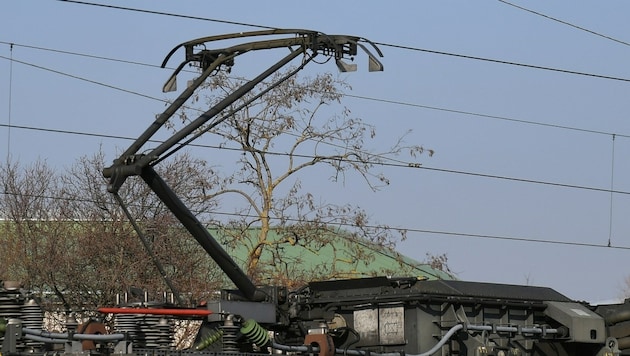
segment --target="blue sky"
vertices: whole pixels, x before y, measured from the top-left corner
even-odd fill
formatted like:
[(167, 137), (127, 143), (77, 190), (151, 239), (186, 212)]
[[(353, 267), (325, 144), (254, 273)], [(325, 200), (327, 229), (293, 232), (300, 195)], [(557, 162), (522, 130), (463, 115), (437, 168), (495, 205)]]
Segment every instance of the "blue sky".
[[(630, 219), (626, 218), (630, 208), (630, 129), (628, 93), (630, 89), (630, 25), (627, 21), (630, 3), (624, 1), (516, 2), (512, 3), (583, 28), (579, 29), (498, 1), (346, 1), (342, 2), (236, 1), (229, 2), (140, 0), (134, 1), (101, 1), (105, 4), (279, 28), (306, 28), (326, 33), (358, 35), (383, 44), (385, 72), (369, 74), (365, 68), (346, 76), (354, 95), (344, 101), (354, 114), (377, 128), (375, 148), (413, 129), (406, 141), (436, 150), (434, 157), (421, 156), (422, 169), (384, 167), (382, 171), (390, 177), (392, 185), (374, 194), (361, 184), (321, 184), (329, 175), (313, 176), (313, 190), (325, 201), (356, 204), (366, 209), (374, 222), (412, 230), (397, 249), (408, 256), (422, 261), (427, 253), (448, 253), (450, 265), (460, 279), (551, 287), (572, 298), (594, 302), (619, 297), (630, 270)], [(56, 50), (157, 65), (177, 43), (204, 36), (253, 30), (257, 27), (135, 12), (52, 0), (6, 0), (0, 6), (0, 157), (10, 156), (26, 164), (41, 158), (59, 168), (70, 166), (78, 157), (103, 149), (114, 158), (115, 150), (128, 146), (127, 141), (18, 128), (25, 127), (135, 137), (164, 109), (164, 103), (145, 97), (170, 98), (160, 90), (170, 71), (152, 67), (65, 54)], [(315, 65), (308, 70), (336, 72), (334, 64)], [(502, 61), (563, 70), (545, 70), (495, 61)], [(257, 74), (256, 61), (248, 61), (247, 70)], [(365, 57), (357, 61), (365, 67)]]

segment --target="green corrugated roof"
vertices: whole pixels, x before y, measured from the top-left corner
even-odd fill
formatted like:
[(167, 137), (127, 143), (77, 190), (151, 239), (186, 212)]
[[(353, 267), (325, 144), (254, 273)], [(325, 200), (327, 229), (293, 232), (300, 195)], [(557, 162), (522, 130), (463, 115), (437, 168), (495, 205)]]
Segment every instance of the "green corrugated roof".
[[(302, 243), (285, 243), (265, 249), (261, 257), (262, 268), (279, 264), (280, 260), (273, 255), (281, 256), (283, 262), (289, 265), (282, 265), (289, 270), (310, 271), (314, 274), (327, 275), (336, 278), (357, 278), (381, 275), (416, 277), (423, 279), (454, 279), (451, 275), (405, 256), (391, 249), (383, 247), (363, 239), (352, 237), (347, 233), (332, 233), (326, 238), (327, 243), (306, 246)], [(261, 231), (257, 228), (250, 228), (240, 240), (229, 237), (230, 233), (217, 229), (210, 229), (210, 231), (244, 270), (247, 263), (247, 256), (251, 246)], [(276, 230), (271, 230), (268, 240), (276, 242), (285, 237), (279, 236)]]

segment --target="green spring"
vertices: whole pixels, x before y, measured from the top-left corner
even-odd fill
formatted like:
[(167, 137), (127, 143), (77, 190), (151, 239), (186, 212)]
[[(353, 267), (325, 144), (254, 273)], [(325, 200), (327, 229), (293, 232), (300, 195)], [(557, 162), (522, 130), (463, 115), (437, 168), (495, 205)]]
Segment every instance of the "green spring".
[(214, 329), (207, 337), (203, 339), (200, 343), (195, 346), (195, 350), (199, 351), (204, 349), (208, 347), (218, 341), (222, 339), (223, 332), (222, 330)]
[(254, 320), (249, 318), (243, 325), (240, 331), (244, 335), (249, 339), (249, 341), (259, 346), (265, 346), (269, 341), (269, 337), (267, 331)]

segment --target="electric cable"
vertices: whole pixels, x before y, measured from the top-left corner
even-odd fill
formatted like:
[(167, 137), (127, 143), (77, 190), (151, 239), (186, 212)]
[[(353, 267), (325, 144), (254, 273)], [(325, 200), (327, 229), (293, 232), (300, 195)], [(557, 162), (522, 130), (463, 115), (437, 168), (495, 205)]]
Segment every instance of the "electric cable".
[[(612, 188), (610, 191), (612, 192)], [(6, 60), (6, 57), (2, 57), (5, 58)], [(153, 99), (154, 99), (156, 98), (151, 98)], [(133, 93), (133, 92), (129, 92), (132, 93)], [(140, 95), (143, 96), (145, 95)], [(17, 62), (19, 62), (18, 60)], [(152, 97), (148, 97), (150, 98)], [(11, 126), (10, 124), (9, 126)], [(62, 1), (63, 1), (64, 0), (62, 0)], [(12, 59), (11, 58), (11, 60), (12, 60)], [(77, 79), (78, 79), (78, 78), (77, 77)], [(89, 81), (89, 80), (88, 79), (88, 81)], [(134, 93), (134, 94), (135, 94), (136, 93)], [(158, 98), (158, 100), (159, 100), (159, 99)]]
[[(368, 162), (371, 164), (385, 167), (408, 168), (446, 173), (487, 178), (510, 181), (568, 188), (583, 190), (609, 193), (613, 194), (630, 195), (630, 191), (619, 190), (561, 183), (505, 176), (485, 174), (483, 173), (424, 166), (419, 166), (411, 162), (401, 161), (397, 163), (377, 162)], [(125, 140), (134, 140), (134, 138), (121, 136), (99, 134), (65, 130), (47, 129), (25, 126), (11, 125), (12, 128), (67, 134)], [(243, 148), (238, 148), (223, 146), (196, 144), (192, 143), (188, 146), (230, 151), (243, 151)], [(281, 152), (266, 151), (265, 154), (279, 156), (289, 156), (289, 153)], [(312, 159), (316, 156), (300, 154), (292, 154), (293, 157), (299, 158)], [(351, 163), (360, 163), (359, 161), (348, 159), (347, 161)], [(163, 141), (151, 140), (149, 142), (160, 143)], [(0, 124), (0, 127), (9, 127), (5, 124)]]
[[(630, 78), (623, 78), (598, 74), (576, 71), (546, 66), (529, 64), (469, 55), (426, 49), (415, 47), (390, 43), (373, 41), (372, 43), (376, 45), (387, 47), (407, 50), (448, 56), (479, 61), (520, 67), (575, 75), (603, 79), (630, 82)], [(193, 16), (184, 15), (148, 10), (117, 6), (92, 3), (74, 0), (56, 0), (63, 2), (102, 7), (115, 9), (129, 11), (191, 19), (236, 25), (250, 27), (266, 29), (280, 29), (276, 27), (239, 22)]]
[[(415, 355), (408, 355), (411, 356), (430, 356), (434, 354), (450, 340), (456, 333), (464, 328), (464, 324), (456, 324), (448, 330), (432, 348), (425, 352)], [(356, 349), (352, 349), (348, 350), (344, 349), (335, 349), (335, 353), (339, 355), (360, 356), (368, 356), (372, 355), (377, 356), (403, 356), (405, 352), (386, 352), (368, 351)], [(292, 345), (285, 345), (274, 342), (272, 342), (271, 347), (283, 351), (303, 353), (310, 353), (320, 351), (309, 345), (294, 346)]]
[[(504, 177), (487, 175), (465, 172), (441, 169), (424, 167), (414, 167), (419, 168), (439, 171), (455, 173), (455, 172), (464, 174), (475, 175), (486, 177), (497, 178), (503, 179)], [(553, 183), (544, 182), (546, 184), (555, 185), (576, 188), (585, 188), (583, 187)], [(521, 179), (511, 178), (506, 179), (533, 183), (537, 182), (538, 183), (542, 183), (539, 181), (534, 181)], [(592, 190), (607, 191), (603, 189), (592, 188), (587, 188)], [(437, 232), (433, 231), (432, 233), (444, 233), (442, 232)], [(528, 239), (517, 239), (520, 240), (530, 240)], [(612, 188), (609, 192), (613, 193)], [(458, 233), (457, 235), (463, 235)], [(615, 192), (618, 193), (623, 193), (621, 192)], [(427, 232), (426, 230), (422, 232)], [(475, 234), (471, 236), (476, 236)]]
[(7, 105), (8, 119), (7, 142), (7, 154), (6, 158), (7, 164), (10, 160), (11, 148), (11, 126), (12, 112), (11, 114), (12, 108), (12, 92), (13, 84), (12, 86), (13, 78), (13, 50), (14, 46), (11, 42), (10, 47), (9, 80), (8, 87), (9, 85), (8, 92), (8, 101)]
[[(8, 45), (12, 46), (49, 52), (67, 55), (74, 56), (82, 57), (107, 61), (119, 63), (128, 64), (147, 67), (151, 68), (162, 69), (160, 65), (128, 60), (83, 53), (76, 52), (57, 49), (51, 48), (18, 43), (9, 42), (0, 40), (0, 44)], [(168, 69), (174, 69), (173, 67)]]
[[(630, 134), (623, 134), (582, 128), (520, 119), (503, 116), (480, 113), (468, 111), (407, 102), (398, 100), (393, 100), (353, 94), (343, 93), (343, 97), (353, 98), (361, 100), (391, 104), (458, 114), (499, 120), (524, 124), (538, 126), (605, 135), (614, 135), (625, 138), (630, 138)], [(136, 65), (152, 67), (158, 69), (162, 69), (160, 66), (139, 62), (125, 60), (108, 57), (104, 57), (81, 53), (66, 51), (34, 46), (0, 41), (0, 44), (13, 45), (11, 46), (30, 48), (45, 51), (49, 51), (110, 61)], [(130, 91), (122, 88), (84, 78), (27, 62), (19, 61), (22, 64), (76, 79), (107, 87), (113, 89), (157, 101), (168, 103), (168, 100)], [(5, 59), (14, 60), (1, 55), (0, 59)], [(195, 71), (188, 71), (192, 73), (199, 73)]]
[(516, 8), (536, 15), (568, 26), (577, 29), (594, 35), (602, 38), (628, 46), (630, 46), (630, 43), (617, 39), (607, 35), (602, 34), (597, 32), (559, 19), (536, 11), (526, 8), (504, 0), (496, 0), (505, 4)]
[(462, 54), (426, 49), (416, 47), (379, 42), (373, 42), (380, 46), (406, 50), (420, 52), (435, 54), (453, 57), (480, 61), (485, 62), (515, 66), (520, 67), (567, 74), (602, 79), (625, 82), (630, 82), (630, 78), (625, 78), (578, 71), (571, 70), (538, 65), (529, 64), (511, 61)]
[(148, 255), (160, 274), (163, 280), (172, 292), (177, 301), (178, 305), (183, 307), (185, 304), (178, 290), (174, 285), (166, 272), (164, 267), (156, 255), (148, 239), (134, 217), (129, 210), (127, 205), (117, 192), (113, 193), (115, 199), (140, 239), (145, 250)]
[(170, 13), (163, 12), (118, 6), (103, 4), (93, 3), (75, 0), (56, 0), (63, 2), (107, 8), (121, 10), (137, 12), (149, 14), (158, 15), (188, 19), (206, 21), (240, 26), (251, 27), (266, 29), (276, 29), (278, 28), (268, 26), (249, 24), (248, 23), (225, 20), (215, 19), (196, 16)]
[[(613, 135), (625, 138), (630, 138), (630, 135), (577, 128), (573, 127), (542, 123), (511, 118), (493, 115), (482, 114), (457, 110), (434, 107), (416, 104), (406, 103), (399, 101), (394, 101), (344, 94), (344, 96), (362, 99), (389, 103), (391, 104), (404, 105), (429, 109), (456, 113), (509, 121), (555, 128), (569, 130), (606, 135)], [(73, 78), (131, 94), (136, 95), (156, 101), (167, 103), (169, 100), (161, 99), (104, 83), (88, 79), (34, 64), (22, 61), (17, 61), (19, 63)], [(400, 163), (408, 164), (411, 168), (417, 166), (397, 160), (391, 157), (385, 157), (375, 154), (370, 154), (373, 156)], [(329, 145), (341, 147), (332, 143), (326, 143)], [(19, 126), (9, 125), (8, 128)], [(0, 56), (3, 59), (9, 59), (6, 57)], [(191, 109), (193, 108), (184, 106), (184, 108)], [(57, 132), (63, 132), (63, 130), (57, 130)], [(15, 58), (10, 61), (16, 61)], [(45, 131), (48, 129), (41, 129)]]
[[(615, 135), (612, 135), (611, 154), (611, 168), (610, 181), (610, 185), (611, 191), (614, 187), (615, 161)], [(613, 204), (614, 196), (612, 192), (610, 195), (609, 219), (609, 230), (608, 245), (611, 245), (613, 225)]]
[[(514, 236), (469, 233), (452, 231), (403, 227), (397, 227), (373, 225), (365, 225), (364, 228), (380, 228), (391, 231), (397, 231), (403, 233), (411, 232), (414, 233), (438, 235), (453, 237), (473, 238), (512, 242), (532, 243), (565, 246), (608, 249), (617, 250), (630, 250), (630, 246), (601, 244), (593, 243), (586, 243), (574, 241), (565, 241), (537, 238), (530, 238)], [(90, 203), (95, 203), (97, 202), (89, 199), (71, 198), (50, 196), (41, 194), (21, 194), (29, 197), (45, 199), (53, 199), (69, 201), (76, 201)], [(214, 211), (210, 212), (204, 211), (191, 211), (194, 213), (206, 213), (214, 215), (247, 218), (257, 217), (258, 216), (238, 213)], [(270, 217), (270, 219), (275, 220), (291, 222), (311, 222), (315, 223), (319, 221), (307, 221), (294, 218), (280, 217)], [(355, 225), (341, 222), (336, 222), (332, 225), (343, 227), (355, 227)], [(0, 195), (19, 195), (19, 193), (15, 193), (4, 191), (0, 191)], [(117, 206), (115, 202), (111, 202), (111, 206)]]
[(391, 100), (366, 96), (350, 94), (344, 94), (345, 97), (358, 99), (395, 105), (412, 107), (431, 110), (478, 117), (492, 119), (529, 125), (573, 131), (596, 134), (609, 136), (614, 135), (625, 138), (630, 138), (630, 134), (623, 134), (604, 131), (581, 128), (577, 127), (526, 120), (496, 115), (473, 112), (434, 106), (430, 106), (416, 103), (412, 103), (398, 100)]
[(122, 88), (112, 85), (71, 74), (53, 69), (35, 64), (15, 59), (16, 58), (10, 58), (0, 55), (0, 59), (10, 60), (12, 62), (18, 63), (35, 68), (74, 79), (86, 82), (111, 89), (134, 95), (161, 102), (165, 102), (166, 100), (157, 98), (155, 97), (138, 92)]

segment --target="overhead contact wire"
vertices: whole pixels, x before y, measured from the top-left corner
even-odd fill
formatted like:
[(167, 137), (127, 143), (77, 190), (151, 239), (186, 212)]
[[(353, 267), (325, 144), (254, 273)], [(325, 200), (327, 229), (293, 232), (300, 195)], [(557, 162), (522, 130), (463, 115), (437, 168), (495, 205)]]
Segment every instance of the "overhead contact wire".
[(580, 30), (594, 35), (605, 39), (625, 45), (630, 47), (630, 43), (600, 33), (568, 22), (533, 10), (520, 6), (504, 0), (497, 0), (500, 2), (513, 7), (545, 18)]
[(269, 29), (275, 29), (277, 28), (266, 26), (249, 24), (247, 23), (233, 21), (216, 19), (187, 15), (176, 14), (150, 10), (131, 8), (127, 7), (103, 4), (95, 3), (73, 0), (58, 0), (58, 1), (77, 4), (94, 6), (113, 9), (137, 12), (149, 14), (158, 15), (188, 19), (207, 21), (220, 23), (250, 27)]
[(611, 154), (611, 168), (610, 189), (611, 191), (610, 196), (609, 219), (609, 229), (608, 246), (611, 246), (612, 235), (613, 221), (613, 208), (614, 194), (611, 192), (614, 187), (614, 179), (615, 157), (615, 135), (612, 135)]
[(11, 42), (10, 47), (10, 53), (9, 74), (8, 103), (7, 107), (8, 115), (8, 119), (7, 142), (7, 154), (6, 159), (7, 165), (10, 161), (11, 145), (11, 137), (12, 115), (12, 97), (13, 65), (13, 50), (14, 46)]
[[(630, 82), (630, 78), (623, 78), (597, 74), (568, 70), (556, 68), (537, 65), (533, 65), (510, 61), (487, 58), (446, 52), (401, 45), (372, 41), (371, 43), (376, 45), (421, 52), (450, 56), (468, 59), (488, 62), (522, 67), (582, 76), (613, 80), (626, 82)], [(109, 5), (100, 4), (74, 0), (56, 0), (63, 2), (103, 7), (128, 11), (184, 18), (243, 26), (266, 29), (280, 29), (276, 27), (224, 20), (177, 14), (148, 10)]]

